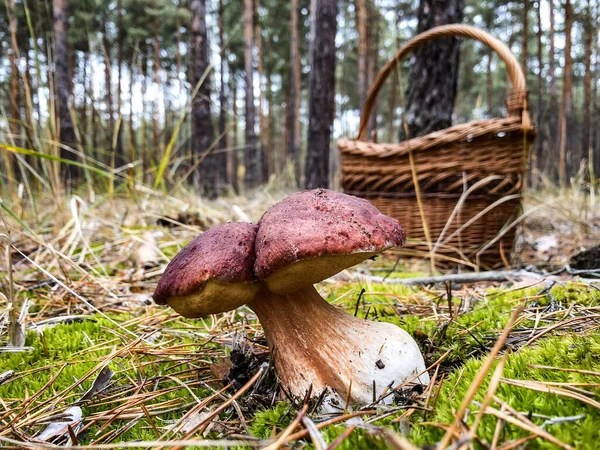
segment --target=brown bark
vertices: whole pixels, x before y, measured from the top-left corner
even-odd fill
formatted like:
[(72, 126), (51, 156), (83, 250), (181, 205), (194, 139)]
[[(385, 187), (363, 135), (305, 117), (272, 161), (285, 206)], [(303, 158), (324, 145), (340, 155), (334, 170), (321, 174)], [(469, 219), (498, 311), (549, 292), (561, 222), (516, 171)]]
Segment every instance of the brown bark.
[(223, 153), (219, 154), (208, 154), (213, 143), (213, 131), (210, 108), (210, 76), (206, 73), (209, 69), (209, 50), (207, 38), (206, 19), (206, 7), (205, 0), (193, 0), (191, 3), (192, 23), (190, 32), (193, 46), (192, 59), (192, 90), (202, 80), (201, 84), (192, 104), (192, 150), (194, 157), (194, 162), (200, 164), (194, 174), (194, 185), (199, 188), (202, 195), (212, 199), (217, 197), (221, 183), (219, 163), (225, 165)]
[[(154, 20), (153, 26), (154, 30), (153, 48), (154, 50), (153, 66), (154, 78), (154, 89), (156, 90), (160, 89), (161, 84), (160, 75), (160, 19), (159, 14), (156, 14)], [(153, 146), (151, 154), (155, 160), (158, 160), (162, 154), (161, 150), (159, 120), (159, 101), (157, 93), (155, 91), (155, 100), (153, 106), (152, 118), (153, 138)], [(156, 11), (159, 9), (158, 1), (154, 0), (153, 4)]]
[[(219, 0), (218, 5), (218, 28), (220, 63), (220, 79), (219, 102), (220, 107), (218, 121), (218, 126), (219, 140), (217, 148), (221, 151), (222, 156), (220, 157), (221, 163), (218, 169), (220, 173), (219, 177), (223, 183), (228, 183), (231, 179), (228, 174), (227, 168), (230, 157), (224, 153), (228, 148), (228, 143), (227, 134), (225, 133), (226, 115), (225, 73), (226, 58), (225, 49), (224, 27), (223, 8), (223, 0)], [(223, 159), (225, 159), (225, 163), (223, 165)]]
[(140, 54), (138, 71), (142, 78), (141, 87), (141, 103), (142, 109), (141, 113), (140, 130), (142, 162), (142, 177), (145, 182), (149, 182), (149, 175), (150, 163), (149, 152), (146, 133), (146, 103), (145, 99), (147, 90), (148, 74), (148, 61), (145, 50), (143, 49)]
[(521, 65), (523, 70), (525, 74), (527, 74), (528, 48), (528, 26), (529, 4), (529, 0), (523, 0), (522, 7), (522, 33), (521, 40), (522, 38), (521, 47)]
[(592, 76), (591, 77), (592, 70), (591, 61), (593, 32), (592, 21), (592, 16), (590, 0), (588, 0), (584, 18), (584, 64), (585, 68), (584, 81), (583, 115), (582, 146), (581, 150), (583, 154), (587, 159), (589, 164), (593, 160), (592, 149), (590, 145), (591, 123), (591, 99), (592, 92), (591, 88)]
[(254, 0), (254, 16), (255, 36), (257, 51), (257, 72), (259, 84), (258, 107), (259, 131), (259, 139), (260, 159), (261, 163), (260, 170), (260, 182), (266, 182), (270, 174), (268, 166), (268, 157), (270, 150), (266, 146), (265, 138), (266, 134), (265, 127), (266, 119), (264, 115), (264, 111), (263, 60), (263, 48), (262, 33), (260, 19), (258, 15), (258, 10), (260, 7), (260, 0)]
[(233, 73), (230, 77), (230, 81), (231, 85), (230, 89), (232, 97), (232, 114), (233, 118), (232, 143), (232, 150), (228, 154), (230, 157), (229, 179), (235, 192), (239, 194), (239, 184), (238, 171), (239, 165), (238, 148), (239, 144), (238, 133), (238, 125), (239, 121), (237, 105), (237, 94), (238, 90), (235, 76)]
[[(443, 38), (428, 43), (415, 49), (413, 62), (410, 69), (406, 113), (408, 137), (401, 128), (402, 138), (411, 138), (449, 127), (452, 122), (452, 115), (457, 89), (459, 62), (459, 41), (455, 38)], [(418, 16), (419, 20), (417, 32), (421, 33), (435, 26), (452, 23), (461, 23), (463, 16), (463, 0), (420, 0)]]
[(301, 176), (301, 170), (300, 153), (301, 147), (300, 124), (300, 119), (299, 115), (301, 94), (300, 71), (300, 52), (298, 15), (299, 5), (298, 0), (291, 0), (290, 28), (291, 33), (290, 46), (290, 82), (289, 103), (287, 109), (287, 153), (294, 167), (294, 171), (296, 179), (296, 183), (300, 184)]
[[(104, 159), (106, 164), (110, 166), (111, 164), (111, 156), (109, 151), (112, 147), (113, 136), (115, 128), (113, 97), (112, 91), (111, 56), (111, 40), (108, 35), (107, 22), (105, 22), (104, 25), (102, 41), (103, 41), (105, 78), (105, 97), (108, 119), (108, 124), (107, 133), (105, 140), (104, 150), (106, 151)], [(105, 21), (109, 21), (106, 17)]]
[(255, 126), (254, 83), (254, 72), (252, 51), (254, 46), (253, 7), (253, 0), (244, 0), (244, 12), (243, 16), (244, 26), (244, 57), (245, 83), (245, 147), (244, 157), (245, 167), (245, 188), (252, 188), (258, 185), (260, 178), (260, 155), (257, 148), (256, 141)]
[(592, 159), (591, 164), (596, 180), (593, 180), (594, 185), (597, 185), (597, 177), (600, 177), (600, 131), (599, 116), (598, 87), (600, 72), (600, 33), (598, 33), (598, 21), (600, 18), (600, 0), (596, 0), (595, 17), (594, 23), (596, 24), (595, 32), (596, 34), (595, 51), (596, 65), (594, 73), (593, 90), (592, 96), (593, 100), (593, 105), (592, 118), (591, 122), (593, 127), (592, 142)]
[[(17, 22), (15, 16), (15, 0), (10, 0), (7, 4), (7, 10), (10, 34), (10, 40), (9, 63), (11, 72), (10, 99), (10, 113), (9, 128), (14, 140), (16, 140), (20, 132), (20, 124), (21, 120), (20, 113), (20, 106), (21, 100), (19, 80), (19, 73), (17, 63), (19, 56), (19, 49), (17, 43)], [(18, 174), (18, 169), (17, 160), (11, 152), (3, 152), (3, 157), (5, 161), (6, 173), (9, 179), (9, 183), (16, 181), (14, 176)]]
[(314, 41), (312, 42), (310, 83), (309, 92), (309, 116), (307, 154), (305, 177), (307, 190), (320, 187), (325, 188), (329, 186), (329, 165), (331, 138), (331, 131), (335, 110), (334, 96), (335, 88), (335, 38), (337, 26), (337, 0), (316, 0), (315, 6), (314, 31)]
[(21, 97), (19, 81), (19, 72), (17, 62), (20, 57), (17, 39), (17, 21), (15, 15), (15, 0), (10, 0), (7, 4), (7, 11), (10, 34), (10, 47), (8, 56), (11, 75), (10, 100), (10, 105), (11, 119), (9, 125), (11, 132), (15, 137), (19, 135), (21, 118), (20, 111)]
[(572, 91), (571, 87), (572, 81), (572, 58), (571, 51), (572, 45), (571, 36), (573, 21), (573, 12), (570, 0), (566, 0), (565, 5), (565, 63), (563, 79), (563, 88), (560, 111), (560, 151), (559, 178), (561, 186), (566, 186), (568, 173), (567, 160), (570, 155), (570, 148), (568, 148), (568, 136), (567, 134), (569, 130), (568, 123), (570, 119), (572, 107)]
[(366, 99), (367, 89), (367, 22), (368, 18), (367, 5), (367, 0), (357, 0), (356, 5), (358, 40), (358, 71), (357, 76), (359, 103), (361, 110)]
[[(373, 84), (379, 68), (379, 47), (380, 25), (380, 14), (374, 2), (371, 2), (368, 11), (368, 22), (369, 24), (367, 38), (367, 53), (368, 57), (367, 64), (367, 83), (365, 89), (365, 99), (368, 92), (369, 87)], [(377, 123), (378, 109), (376, 103), (371, 112), (368, 127), (368, 135), (371, 140), (377, 143)]]
[[(117, 116), (122, 122), (122, 73), (123, 59), (124, 33), (122, 0), (117, 0), (117, 64), (118, 71), (117, 96)], [(125, 164), (126, 158), (123, 149), (122, 141), (123, 125), (121, 122), (117, 131), (117, 136), (113, 150), (114, 154), (114, 158), (117, 166)]]
[(550, 95), (547, 120), (549, 132), (548, 135), (548, 152), (552, 157), (546, 159), (548, 167), (551, 169), (552, 176), (555, 181), (558, 181), (558, 177), (559, 169), (557, 163), (560, 158), (559, 154), (560, 152), (558, 144), (559, 132), (559, 128), (558, 117), (556, 113), (558, 109), (556, 72), (555, 31), (555, 21), (554, 0), (549, 0), (549, 5), (550, 9), (549, 18), (549, 75), (550, 79), (549, 88)]
[[(57, 98), (56, 107), (58, 111), (56, 115), (59, 121), (58, 134), (59, 139), (62, 144), (72, 146), (76, 143), (75, 133), (70, 111), (70, 81), (68, 51), (68, 20), (69, 16), (68, 5), (68, 0), (53, 0), (54, 30), (54, 60), (56, 88)], [(67, 184), (74, 181), (78, 176), (78, 172), (77, 167), (71, 164), (63, 164), (61, 170), (62, 178)], [(60, 152), (61, 158), (73, 161), (77, 159), (75, 154), (61, 147)]]
[(544, 122), (543, 99), (544, 93), (543, 72), (543, 47), (542, 38), (543, 32), (542, 28), (541, 5), (541, 0), (538, 0), (536, 9), (537, 19), (537, 58), (538, 62), (537, 85), (537, 94), (536, 121), (538, 125), (538, 135), (536, 139), (536, 157), (534, 161), (534, 168), (540, 171), (543, 169), (542, 164), (543, 159), (542, 155), (544, 144)]
[(386, 138), (387, 142), (393, 142), (394, 136), (394, 124), (396, 117), (396, 107), (398, 86), (398, 82), (395, 76), (392, 76), (391, 85), (391, 95), (389, 96), (388, 103), (387, 131), (387, 135)]

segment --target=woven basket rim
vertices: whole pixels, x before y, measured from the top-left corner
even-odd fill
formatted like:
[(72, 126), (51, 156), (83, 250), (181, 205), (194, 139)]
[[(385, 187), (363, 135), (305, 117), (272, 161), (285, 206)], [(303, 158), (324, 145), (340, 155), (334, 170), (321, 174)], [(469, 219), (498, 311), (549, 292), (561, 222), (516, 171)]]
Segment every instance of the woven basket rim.
[(525, 133), (532, 139), (536, 136), (536, 131), (534, 127), (524, 129), (521, 117), (515, 116), (478, 120), (459, 124), (415, 138), (398, 143), (387, 143), (367, 141), (356, 138), (340, 138), (337, 142), (338, 149), (344, 154), (384, 158), (392, 156), (401, 156), (411, 151), (415, 152), (429, 150), (441, 145), (468, 142), (486, 135), (497, 135), (501, 133), (512, 133), (516, 132)]

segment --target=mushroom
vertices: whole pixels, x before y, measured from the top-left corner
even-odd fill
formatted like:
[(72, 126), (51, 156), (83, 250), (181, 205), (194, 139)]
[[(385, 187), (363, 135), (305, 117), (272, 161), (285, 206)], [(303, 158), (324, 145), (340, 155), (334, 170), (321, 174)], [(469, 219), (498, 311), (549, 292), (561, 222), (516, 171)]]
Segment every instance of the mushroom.
[(179, 252), (166, 268), (153, 295), (155, 302), (162, 305), (167, 304), (184, 317), (195, 318), (233, 310), (253, 300), (260, 287), (253, 273), (254, 247), (257, 225), (248, 223), (227, 223), (215, 227), (198, 236)]
[[(259, 221), (257, 228), (250, 224), (226, 224), (208, 231), (197, 238), (179, 253), (166, 269), (154, 295), (157, 303), (167, 303), (187, 318), (234, 309), (245, 302), (256, 313), (263, 327), (282, 384), (293, 396), (302, 397), (312, 387), (313, 396), (325, 395), (321, 410), (328, 411), (343, 408), (347, 398), (351, 403), (364, 405), (378, 400), (385, 391), (406, 381), (427, 384), (429, 379), (421, 353), (415, 341), (407, 332), (392, 324), (359, 319), (331, 305), (316, 291), (314, 284), (390, 248), (404, 245), (406, 235), (396, 220), (384, 215), (366, 200), (323, 189), (293, 194), (270, 208)], [(392, 400), (391, 395), (381, 400), (389, 404)], [(233, 270), (237, 260), (239, 271)], [(226, 233), (237, 235), (229, 238)]]

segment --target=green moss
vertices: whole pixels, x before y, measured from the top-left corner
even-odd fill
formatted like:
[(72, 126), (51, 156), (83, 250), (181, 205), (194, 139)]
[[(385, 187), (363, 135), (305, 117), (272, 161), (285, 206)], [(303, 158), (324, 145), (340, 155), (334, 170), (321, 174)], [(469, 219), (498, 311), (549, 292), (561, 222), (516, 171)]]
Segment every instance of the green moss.
[[(29, 332), (25, 344), (34, 348), (28, 352), (0, 354), (0, 372), (13, 370), (18, 373), (37, 368), (44, 368), (17, 380), (4, 382), (0, 387), (0, 396), (7, 405), (17, 407), (27, 397), (39, 392), (53, 376), (58, 375), (50, 387), (44, 390), (39, 399), (39, 404), (67, 388), (93, 370), (104, 358), (128, 344), (132, 338), (108, 319), (98, 316), (90, 316), (89, 320), (60, 325), (45, 329), (43, 333)], [(169, 388), (178, 388), (144, 404), (150, 409), (152, 404), (176, 399), (175, 407), (195, 404), (195, 399), (185, 386), (159, 375), (171, 373), (200, 365), (207, 366), (200, 355), (198, 361), (190, 360), (181, 364), (177, 357), (172, 359), (142, 353), (133, 355), (126, 353), (112, 360), (108, 366), (116, 373), (112, 381), (116, 387), (131, 387), (132, 382), (138, 382), (156, 377), (152, 383), (144, 388), (145, 392)], [(147, 418), (142, 418), (137, 424), (120, 436), (119, 441), (129, 441), (141, 439), (152, 440), (157, 438)], [(127, 395), (111, 404), (100, 405), (103, 396), (97, 396), (91, 402), (82, 404), (84, 418), (96, 413), (107, 411), (123, 403)], [(80, 387), (72, 391), (58, 407), (66, 407), (77, 401), (86, 390), (90, 388), (97, 374), (95, 371)], [(180, 418), (190, 406), (183, 409), (163, 414), (154, 420), (160, 428)], [(190, 386), (190, 390), (200, 399), (213, 393), (204, 387)], [(101, 433), (128, 425), (131, 419), (125, 419), (116, 421)], [(91, 427), (82, 442), (86, 443), (93, 439), (100, 426)], [(170, 345), (194, 343), (193, 339), (184, 337), (171, 341)], [(111, 317), (114, 321), (123, 322), (133, 317), (125, 315)], [(27, 431), (34, 432), (45, 427), (39, 426)], [(199, 322), (194, 324), (199, 328), (204, 328)]]
[[(489, 349), (508, 320), (512, 310), (519, 304), (546, 306), (550, 304), (550, 296), (536, 296), (542, 287), (510, 291), (491, 289), (471, 299), (471, 310), (450, 319), (447, 315), (426, 313), (421, 317), (403, 313), (419, 303), (425, 307), (435, 301), (441, 306), (447, 306), (447, 298), (439, 298), (416, 287), (371, 283), (362, 297), (357, 316), (397, 324), (416, 336), (430, 363), (449, 349), (453, 352), (444, 362), (443, 369), (447, 374), (434, 411), (426, 415), (419, 411), (412, 416), (414, 427), (411, 438), (420, 444), (433, 444), (441, 438), (441, 431), (434, 427), (420, 425), (420, 421), (451, 423), (454, 419), (453, 411), (457, 408)], [(33, 351), (16, 354), (0, 354), (0, 372), (13, 369), (17, 372), (48, 366), (48, 368), (0, 386), (0, 396), (7, 405), (16, 407), (25, 398), (39, 391), (64, 364), (63, 370), (50, 388), (43, 392), (40, 403), (68, 387), (91, 371), (105, 357), (128, 344), (132, 340), (110, 320), (94, 315), (84, 322), (59, 325), (45, 330), (42, 334), (28, 332), (26, 345), (33, 347)], [(600, 335), (576, 335), (558, 336), (549, 334), (534, 345), (521, 349), (509, 356), (503, 376), (509, 378), (548, 381), (597, 383), (599, 379), (588, 375), (529, 368), (528, 364), (535, 364), (600, 371)], [(578, 448), (593, 448), (592, 443), (600, 441), (600, 418), (598, 411), (578, 401), (501, 384), (497, 394), (517, 410), (553, 417), (586, 414), (585, 418), (576, 422), (548, 426), (547, 430), (558, 438)], [(124, 387), (133, 382), (187, 369), (192, 365), (205, 371), (207, 378), (212, 376), (205, 370), (210, 363), (204, 350), (217, 347), (220, 355), (226, 352), (220, 345), (211, 343), (202, 348), (197, 360), (185, 361), (147, 353), (125, 354), (113, 360), (109, 365), (116, 374), (113, 380), (116, 386)], [(257, 437), (268, 438), (284, 429), (298, 413), (286, 402), (280, 402), (274, 408), (260, 411), (249, 417), (251, 434)], [(580, 285), (554, 286), (551, 292), (554, 299), (563, 309), (580, 306), (597, 306), (600, 302), (600, 292)], [(387, 447), (376, 431), (357, 428), (338, 448), (357, 450)], [(161, 378), (147, 390), (177, 387), (178, 389), (146, 403), (148, 407), (156, 403), (175, 399), (180, 406), (196, 402), (189, 391), (173, 380)], [(328, 299), (353, 315), (361, 286), (348, 284), (332, 288)], [(150, 423), (144, 418), (118, 438), (117, 442), (156, 438)], [(194, 342), (198, 351), (204, 342), (182, 333), (159, 337), (165, 342), (157, 348), (162, 349)], [(162, 430), (189, 410), (190, 406), (155, 417), (156, 425)], [(113, 408), (123, 402), (100, 405), (101, 397), (97, 397), (84, 406), (84, 417)], [(204, 332), (210, 321), (169, 322), (168, 327)], [(480, 426), (478, 436), (490, 442), (496, 423), (496, 418), (486, 417)], [(331, 442), (346, 430), (346, 425), (335, 425), (321, 431), (327, 442)], [(58, 408), (70, 405), (90, 387), (96, 374), (94, 374)], [(400, 412), (372, 424), (399, 432), (398, 425), (391, 421), (404, 412)], [(502, 437), (502, 442), (525, 435), (518, 428), (508, 425)], [(213, 393), (208, 388), (191, 385), (190, 389), (200, 400)], [(105, 430), (120, 429), (131, 420), (117, 420)], [(110, 316), (121, 325), (134, 317), (129, 315)], [(548, 443), (538, 439), (531, 444), (532, 448), (551, 447)], [(85, 444), (95, 437), (98, 427), (94, 427), (83, 440)], [(475, 400), (481, 400), (487, 386), (487, 380)], [(461, 299), (453, 296), (452, 303), (458, 309)], [(218, 433), (212, 431), (207, 437), (219, 437)], [(540, 425), (545, 419), (533, 418)], [(39, 426), (28, 431), (33, 432), (44, 427)]]
[[(567, 383), (597, 383), (595, 388), (586, 388), (596, 396), (600, 394), (598, 386), (598, 377), (572, 372), (531, 368), (530, 364), (600, 372), (600, 336), (596, 334), (584, 335), (571, 334), (566, 336), (555, 336), (539, 341), (539, 345), (523, 348), (509, 356), (503, 372), (504, 378)], [(501, 383), (497, 391), (497, 396), (518, 411), (533, 415), (533, 421), (541, 425), (545, 419), (535, 417), (541, 415), (550, 418), (585, 415), (584, 419), (566, 423), (549, 425), (546, 430), (562, 441), (579, 449), (595, 449), (600, 438), (600, 410), (576, 400), (552, 394), (542, 393)], [(454, 419), (454, 412), (459, 406), (470, 384), (480, 369), (484, 359), (470, 359), (462, 371), (457, 371), (447, 379), (441, 390), (435, 411), (428, 420), (438, 423), (451, 423)], [(441, 438), (442, 432), (436, 427), (420, 426), (417, 422), (412, 438), (419, 444), (434, 444)], [(496, 418), (488, 415), (484, 419), (478, 429), (478, 438), (491, 442), (496, 424)], [(503, 442), (528, 435), (524, 431), (513, 425), (508, 425), (502, 437)], [(530, 443), (528, 448), (554, 448), (553, 445), (541, 439), (537, 439)], [(488, 386), (490, 375), (475, 396), (475, 401), (482, 401)], [(478, 407), (473, 403), (467, 423), (472, 423)]]

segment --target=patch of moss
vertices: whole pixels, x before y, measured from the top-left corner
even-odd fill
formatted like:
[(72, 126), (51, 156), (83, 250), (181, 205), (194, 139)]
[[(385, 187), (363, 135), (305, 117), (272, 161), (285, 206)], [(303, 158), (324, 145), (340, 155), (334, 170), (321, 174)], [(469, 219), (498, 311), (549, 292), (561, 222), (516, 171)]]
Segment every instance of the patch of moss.
[[(531, 368), (531, 365), (538, 365), (600, 372), (600, 335), (593, 333), (588, 335), (571, 334), (564, 336), (555, 336), (540, 340), (537, 345), (521, 349), (517, 352), (509, 355), (503, 373), (504, 378), (566, 383), (596, 383), (596, 387), (583, 387), (596, 396), (600, 395), (597, 376), (564, 371)], [(600, 410), (576, 400), (552, 394), (534, 391), (501, 383), (496, 395), (516, 410), (530, 416), (535, 423), (542, 425), (546, 419), (536, 416), (540, 415), (549, 419), (585, 415), (583, 419), (565, 423), (548, 425), (547, 431), (565, 443), (579, 449), (595, 449), (600, 439)], [(448, 424), (454, 420), (454, 412), (459, 406), (469, 386), (481, 368), (484, 359), (470, 359), (461, 370), (455, 372), (443, 383), (435, 410), (428, 420), (432, 422)], [(412, 438), (418, 444), (434, 444), (440, 440), (443, 433), (439, 428), (420, 425), (416, 422)], [(488, 442), (492, 441), (497, 419), (487, 414), (476, 432), (479, 438)], [(504, 442), (526, 436), (528, 433), (513, 425), (507, 424), (503, 432), (502, 441)], [(536, 439), (528, 444), (528, 448), (556, 448), (553, 444), (541, 439)], [(490, 375), (481, 386), (474, 400), (481, 402), (488, 388)], [(468, 425), (472, 424), (479, 407), (473, 403), (467, 421)]]
[[(9, 380), (0, 386), (0, 396), (7, 405), (17, 408), (24, 398), (30, 397), (41, 390), (53, 376), (58, 375), (50, 387), (44, 390), (39, 399), (41, 403), (67, 388), (90, 372), (107, 356), (116, 350), (121, 349), (132, 340), (110, 320), (94, 315), (83, 321), (59, 325), (44, 329), (43, 333), (31, 332), (27, 334), (25, 345), (33, 348), (28, 352), (0, 354), (0, 372), (14, 370), (16, 374), (33, 369), (44, 368), (13, 381)], [(134, 355), (125, 353), (110, 362), (109, 367), (116, 373), (112, 381), (117, 388), (131, 386), (132, 382), (157, 377), (151, 386), (147, 386), (143, 391), (150, 391), (168, 388), (178, 388), (145, 403), (150, 409), (152, 404), (174, 400), (181, 406), (196, 403), (192, 393), (199, 398), (205, 398), (213, 393), (203, 386), (189, 386), (190, 392), (184, 385), (160, 376), (189, 368), (208, 365), (200, 354), (197, 361), (182, 362), (177, 358), (170, 359), (143, 353)], [(145, 416), (119, 437), (119, 441), (152, 440), (158, 438)], [(82, 405), (84, 419), (92, 414), (110, 410), (121, 404), (127, 396), (112, 403), (102, 405), (102, 394)], [(94, 381), (98, 371), (65, 397), (65, 401), (55, 406), (59, 408), (69, 406), (78, 400)], [(179, 419), (189, 407), (164, 414), (154, 419), (159, 428)], [(131, 419), (117, 420), (100, 434), (119, 429), (130, 423)], [(198, 350), (202, 343), (183, 335), (169, 345), (198, 343)], [(84, 445), (94, 438), (100, 426), (93, 426), (81, 441)], [(122, 323), (133, 317), (128, 315), (110, 316), (115, 322)], [(31, 433), (44, 428), (43, 425), (26, 430)], [(199, 321), (195, 326), (204, 328)]]

